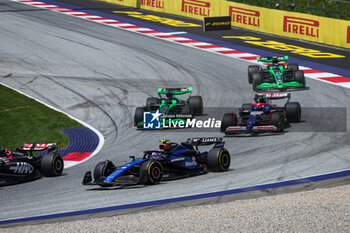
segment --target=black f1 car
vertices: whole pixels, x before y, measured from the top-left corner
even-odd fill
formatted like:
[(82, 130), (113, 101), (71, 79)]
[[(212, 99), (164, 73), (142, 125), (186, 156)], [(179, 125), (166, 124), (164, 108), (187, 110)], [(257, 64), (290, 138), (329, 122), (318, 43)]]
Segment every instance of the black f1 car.
[[(160, 183), (163, 180), (169, 180), (191, 176), (205, 173), (208, 171), (226, 171), (229, 169), (231, 160), (229, 151), (224, 148), (224, 143), (221, 138), (210, 137), (206, 138), (192, 138), (180, 144), (168, 142), (168, 140), (162, 140), (158, 150), (145, 151), (143, 157), (137, 159), (131, 155), (132, 161), (121, 166), (115, 166), (112, 162), (108, 160), (98, 163), (95, 167), (93, 173), (90, 171), (86, 172), (83, 181), (83, 185), (99, 185), (103, 187), (116, 186), (124, 186), (128, 185), (147, 184), (151, 185)], [(198, 147), (203, 146), (210, 145), (214, 144), (213, 148), (207, 152), (199, 152)]]
[[(299, 102), (289, 102), (290, 98), (290, 93), (271, 93), (267, 94), (255, 94), (255, 103), (250, 104), (250, 103), (243, 104), (239, 111), (238, 117), (234, 112), (225, 114), (222, 121), (221, 128), (221, 132), (226, 134), (249, 133), (274, 132), (283, 132), (288, 122), (300, 122), (301, 118), (301, 107)], [(284, 99), (284, 97), (288, 99), (283, 108), (269, 102), (274, 99)]]
[[(25, 143), (22, 147), (17, 149), (14, 151), (7, 149), (0, 149), (0, 186), (15, 184), (33, 180), (41, 178), (42, 174), (46, 176), (61, 176), (64, 166), (63, 160), (61, 156), (55, 152), (58, 150), (55, 143), (34, 143), (36, 144)], [(38, 152), (38, 155), (34, 155), (33, 151), (34, 152)]]

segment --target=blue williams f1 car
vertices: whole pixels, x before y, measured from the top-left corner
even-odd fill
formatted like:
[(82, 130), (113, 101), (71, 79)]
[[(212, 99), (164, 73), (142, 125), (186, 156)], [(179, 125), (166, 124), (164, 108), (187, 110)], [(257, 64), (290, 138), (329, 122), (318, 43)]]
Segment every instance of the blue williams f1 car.
[[(90, 171), (86, 172), (83, 181), (83, 185), (99, 185), (103, 187), (135, 185), (139, 184), (144, 185), (152, 185), (157, 184), (164, 180), (169, 180), (187, 177), (193, 175), (203, 174), (208, 171), (226, 171), (229, 169), (231, 160), (229, 151), (224, 148), (224, 143), (221, 138), (211, 137), (205, 138), (192, 138), (180, 144), (169, 142), (166, 140), (162, 140), (158, 150), (145, 151), (143, 157), (138, 159), (131, 155), (132, 161), (122, 166), (115, 166), (112, 162), (108, 160), (98, 163), (95, 167), (93, 173)], [(207, 152), (199, 152), (198, 147), (214, 144), (213, 148)]]

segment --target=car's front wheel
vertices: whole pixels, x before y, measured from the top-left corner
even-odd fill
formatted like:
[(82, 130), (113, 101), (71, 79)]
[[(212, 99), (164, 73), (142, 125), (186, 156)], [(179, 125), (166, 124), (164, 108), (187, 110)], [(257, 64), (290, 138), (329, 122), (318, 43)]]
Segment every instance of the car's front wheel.
[(142, 126), (139, 126), (139, 123), (143, 121), (145, 108), (143, 107), (137, 107), (135, 111), (134, 120), (134, 126), (139, 127), (137, 128), (142, 128)]
[(258, 91), (258, 86), (263, 82), (261, 73), (257, 73), (259, 72), (255, 73), (252, 76), (252, 86), (254, 91)]
[(107, 176), (111, 174), (115, 168), (114, 164), (111, 161), (107, 160), (106, 161), (100, 162), (96, 165), (94, 169), (93, 176), (95, 181), (99, 181), (104, 180)]
[(159, 183), (162, 181), (163, 177), (163, 169), (162, 165), (158, 162), (153, 160), (150, 160), (143, 163), (140, 168), (139, 183), (140, 184), (150, 185), (154, 185)]
[(249, 66), (248, 67), (248, 83), (251, 84), (252, 84), (253, 79), (252, 76), (253, 73), (258, 72), (260, 67), (257, 65), (251, 65)]
[(270, 116), (270, 124), (271, 124), (277, 127), (277, 132), (283, 132), (285, 127), (285, 120), (284, 113), (279, 111), (275, 111), (277, 112), (272, 112)]
[(226, 129), (231, 126), (237, 126), (237, 118), (235, 113), (226, 113), (223, 118), (223, 119), (221, 123), (221, 132), (225, 133)]
[(304, 72), (300, 70), (299, 70), (297, 71), (296, 71), (294, 75), (295, 77), (295, 81), (303, 85), (304, 88), (305, 86), (306, 81), (305, 83), (305, 81)]

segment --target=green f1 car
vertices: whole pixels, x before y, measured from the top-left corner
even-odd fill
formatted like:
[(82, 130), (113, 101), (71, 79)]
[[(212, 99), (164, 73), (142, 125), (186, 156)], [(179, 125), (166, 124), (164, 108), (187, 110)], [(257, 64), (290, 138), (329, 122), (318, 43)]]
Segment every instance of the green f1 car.
[(303, 71), (299, 70), (299, 65), (294, 63), (288, 63), (286, 66), (279, 62), (288, 62), (288, 56), (275, 56), (271, 57), (258, 57), (257, 60), (258, 62), (269, 63), (264, 69), (263, 66), (255, 65), (250, 65), (248, 68), (248, 80), (249, 84), (252, 84), (254, 91), (265, 90), (270, 90), (270, 89), (283, 91), (290, 88), (305, 88), (306, 83)]
[[(201, 96), (191, 96), (192, 92), (192, 87), (186, 88), (158, 88), (158, 97), (151, 97), (147, 98), (145, 107), (137, 107), (135, 111), (134, 120), (134, 126), (138, 128), (144, 128), (144, 112), (156, 112), (160, 114), (162, 119), (160, 123), (162, 128), (166, 124), (167, 126), (171, 125), (175, 125), (180, 122), (183, 124), (186, 124), (187, 119), (191, 119), (195, 116), (203, 114), (203, 101)], [(176, 96), (180, 95), (184, 95), (185, 94), (189, 94), (186, 101)]]

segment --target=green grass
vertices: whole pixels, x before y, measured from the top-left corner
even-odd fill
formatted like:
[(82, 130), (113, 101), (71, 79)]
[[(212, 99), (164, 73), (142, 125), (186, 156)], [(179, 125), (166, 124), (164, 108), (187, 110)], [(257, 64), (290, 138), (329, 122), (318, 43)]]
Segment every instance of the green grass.
[(82, 125), (67, 116), (48, 107), (38, 102), (2, 85), (0, 85), (0, 147), (14, 149), (19, 147), (24, 143), (37, 143), (56, 142), (59, 149), (64, 149), (68, 144), (68, 139), (64, 133), (59, 130), (66, 128), (78, 128), (83, 127)]
[[(309, 0), (309, 8), (308, 5), (308, 0), (227, 0), (229, 1), (247, 4), (250, 5), (258, 6), (262, 7), (275, 9), (276, 3), (281, 4), (279, 9), (287, 11), (293, 11), (293, 9), (287, 5), (295, 2), (295, 12), (299, 12), (309, 14), (333, 18), (337, 18), (346, 20), (350, 20), (350, 3), (342, 2), (336, 2), (328, 0)], [(338, 13), (339, 10), (339, 15)]]

